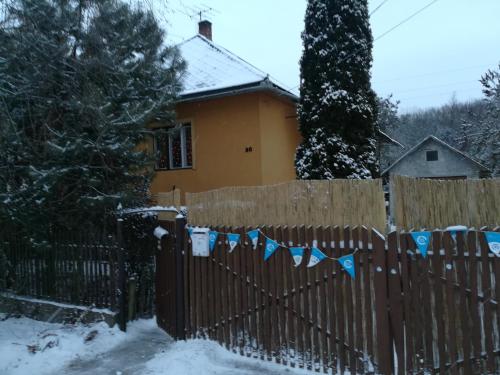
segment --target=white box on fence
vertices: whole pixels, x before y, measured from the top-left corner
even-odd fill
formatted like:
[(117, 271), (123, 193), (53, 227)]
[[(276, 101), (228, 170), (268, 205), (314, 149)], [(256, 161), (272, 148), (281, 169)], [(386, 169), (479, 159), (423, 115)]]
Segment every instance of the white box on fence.
[(208, 257), (210, 253), (209, 246), (209, 234), (210, 228), (194, 228), (191, 235), (192, 245), (192, 252), (193, 256)]

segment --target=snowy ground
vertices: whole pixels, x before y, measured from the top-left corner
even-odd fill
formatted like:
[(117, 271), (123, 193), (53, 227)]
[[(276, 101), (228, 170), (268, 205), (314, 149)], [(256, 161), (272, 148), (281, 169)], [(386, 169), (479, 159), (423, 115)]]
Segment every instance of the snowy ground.
[(247, 358), (227, 351), (215, 343), (203, 340), (193, 340), (176, 343), (155, 325), (154, 320), (142, 320), (130, 324), (126, 335), (115, 328), (110, 328), (104, 323), (88, 325), (64, 325), (40, 322), (25, 318), (6, 318), (0, 313), (0, 375), (56, 374), (80, 375), (84, 374), (139, 375), (171, 374), (192, 375), (236, 375), (275, 374), (305, 375), (311, 373), (303, 370), (291, 369), (275, 364)]

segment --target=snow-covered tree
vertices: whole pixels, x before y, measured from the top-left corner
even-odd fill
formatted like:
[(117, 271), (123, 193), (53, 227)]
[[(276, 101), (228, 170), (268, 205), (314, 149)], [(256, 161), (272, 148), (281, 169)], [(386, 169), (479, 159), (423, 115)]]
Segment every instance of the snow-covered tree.
[(164, 33), (151, 13), (117, 0), (1, 0), (6, 10), (0, 22), (0, 221), (21, 224), (24, 228), (45, 229), (47, 225), (73, 227), (100, 221), (121, 202), (124, 206), (144, 202), (151, 175), (145, 172), (150, 162), (149, 157), (137, 147), (145, 137), (147, 123), (160, 119), (166, 121), (174, 119), (173, 103), (181, 88), (180, 77), (185, 67), (177, 49), (164, 46)]
[(491, 169), (494, 176), (500, 176), (500, 64), (497, 70), (490, 70), (483, 75), (480, 81), (483, 86), (483, 92), (485, 96), (486, 112), (482, 117), (472, 117), (473, 122), (468, 119), (463, 122), (461, 130), (458, 137), (459, 146), (464, 149)]
[(309, 0), (305, 17), (305, 29), (302, 35), (303, 45), (303, 55), (301, 61), (301, 95), (298, 111), (301, 132), (304, 139), (297, 152), (296, 159), (297, 177), (304, 179), (318, 178), (322, 179), (345, 178), (369, 178), (377, 175), (378, 171), (375, 136), (376, 118), (376, 97), (371, 87), (372, 46), (373, 42), (369, 21), (367, 0)]

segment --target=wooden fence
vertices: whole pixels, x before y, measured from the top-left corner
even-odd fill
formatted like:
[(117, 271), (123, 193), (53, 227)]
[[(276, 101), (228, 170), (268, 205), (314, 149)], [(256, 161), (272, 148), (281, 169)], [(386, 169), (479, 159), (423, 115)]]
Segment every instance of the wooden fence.
[(500, 179), (464, 180), (440, 180), (418, 179), (400, 176), (394, 176), (391, 185), (391, 192), (393, 196), (391, 203), (395, 223), (397, 227), (406, 229), (426, 227), (441, 228), (459, 224), (477, 228), (487, 225), (492, 226), (500, 225)]
[(334, 180), (332, 181), (294, 181), (273, 186), (239, 187), (226, 188), (200, 193), (186, 193), (186, 203), (189, 212), (188, 217), (190, 224), (201, 225), (208, 223), (215, 225), (232, 225), (257, 226), (266, 224), (275, 225), (299, 225), (305, 222), (316, 226), (334, 223), (340, 226), (349, 225), (367, 225), (385, 233), (386, 223), (386, 212), (381, 180)]
[(7, 288), (17, 294), (79, 305), (102, 307), (116, 307), (115, 291), (116, 287), (116, 254), (117, 246), (115, 242), (106, 236), (94, 236), (90, 234), (59, 233), (51, 238), (47, 243), (34, 245), (27, 240), (13, 236), (4, 236), (1, 241), (2, 247), (5, 251), (10, 264), (7, 282)]
[[(135, 238), (128, 230), (125, 234), (125, 249), (120, 266), (119, 253), (120, 248), (116, 237), (99, 231), (90, 230), (86, 232), (59, 232), (51, 235), (45, 243), (33, 244), (30, 240), (11, 234), (3, 234), (0, 240), (0, 251), (4, 250), (8, 263), (8, 274), (5, 281), (6, 290), (15, 294), (53, 301), (84, 306), (92, 306), (124, 311), (125, 317), (132, 318), (136, 316), (152, 316), (154, 309), (154, 258), (157, 246), (157, 242), (152, 233), (141, 238)], [(119, 290), (125, 288), (124, 297), (129, 300), (128, 308), (120, 307), (118, 302)], [(123, 276), (124, 281), (120, 281), (120, 268)], [(125, 283), (119, 288), (119, 282)]]
[[(213, 227), (219, 233), (219, 239), (209, 257), (193, 257), (189, 237), (177, 234), (174, 241), (164, 241), (182, 262), (178, 270), (184, 281), (170, 277), (170, 289), (184, 292), (164, 294), (167, 302), (176, 297), (176, 306), (184, 305), (183, 311), (164, 316), (178, 319), (165, 327), (176, 327), (181, 323), (185, 328), (184, 334), (174, 333), (176, 337), (200, 337), (215, 340), (234, 352), (291, 366), (336, 374), (410, 373), (491, 374), (500, 372), (499, 304), (500, 292), (500, 259), (489, 252), (483, 232), (471, 231), (464, 235), (459, 232), (454, 240), (449, 232), (433, 231), (428, 258), (423, 258), (415, 246), (410, 234), (393, 232), (386, 239), (376, 231), (363, 228), (300, 227), (261, 227), (262, 233), (285, 246), (307, 246), (301, 266), (294, 267), (291, 255), (285, 248), (280, 248), (268, 261), (264, 261), (265, 241), (262, 235), (255, 251), (247, 241), (246, 232), (254, 228)], [(306, 268), (311, 246), (317, 246), (331, 258), (353, 253), (356, 278), (351, 278), (337, 261), (326, 259), (313, 268)], [(229, 253), (225, 233), (241, 233), (242, 243)]]

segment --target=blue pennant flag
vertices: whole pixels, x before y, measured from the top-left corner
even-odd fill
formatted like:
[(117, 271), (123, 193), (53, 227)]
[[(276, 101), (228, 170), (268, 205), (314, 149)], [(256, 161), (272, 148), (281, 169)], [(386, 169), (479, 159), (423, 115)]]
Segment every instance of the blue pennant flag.
[(411, 234), (420, 252), (424, 258), (427, 257), (427, 251), (430, 243), (431, 233), (432, 232), (412, 232)]
[(273, 255), (275, 251), (279, 248), (279, 244), (275, 241), (270, 239), (266, 239), (266, 244), (265, 249), (264, 260), (266, 261), (271, 257), (269, 256)]
[(307, 266), (308, 268), (316, 266), (319, 263), (323, 260), (327, 258), (327, 257), (322, 251), (317, 248), (312, 248), (312, 250), (308, 265)]
[(500, 257), (500, 232), (485, 232), (485, 234), (488, 244), (488, 246), (491, 252), (493, 252), (496, 256)]
[(237, 245), (239, 244), (240, 238), (240, 234), (228, 233), (227, 236), (230, 248), (230, 252), (232, 252)]
[(304, 248), (302, 247), (290, 247), (289, 250), (293, 258), (295, 265), (295, 267), (297, 267), (301, 264), (303, 257), (304, 252)]
[(209, 247), (211, 252), (213, 252), (214, 251), (218, 236), (218, 232), (214, 231), (210, 231), (209, 234)]
[(355, 271), (354, 258), (353, 254), (349, 254), (342, 257), (338, 259), (338, 261), (347, 273), (354, 279), (356, 275)]
[(254, 250), (257, 248), (259, 236), (259, 230), (257, 229), (255, 230), (254, 230), (247, 232), (247, 236), (248, 236), (252, 244)]

